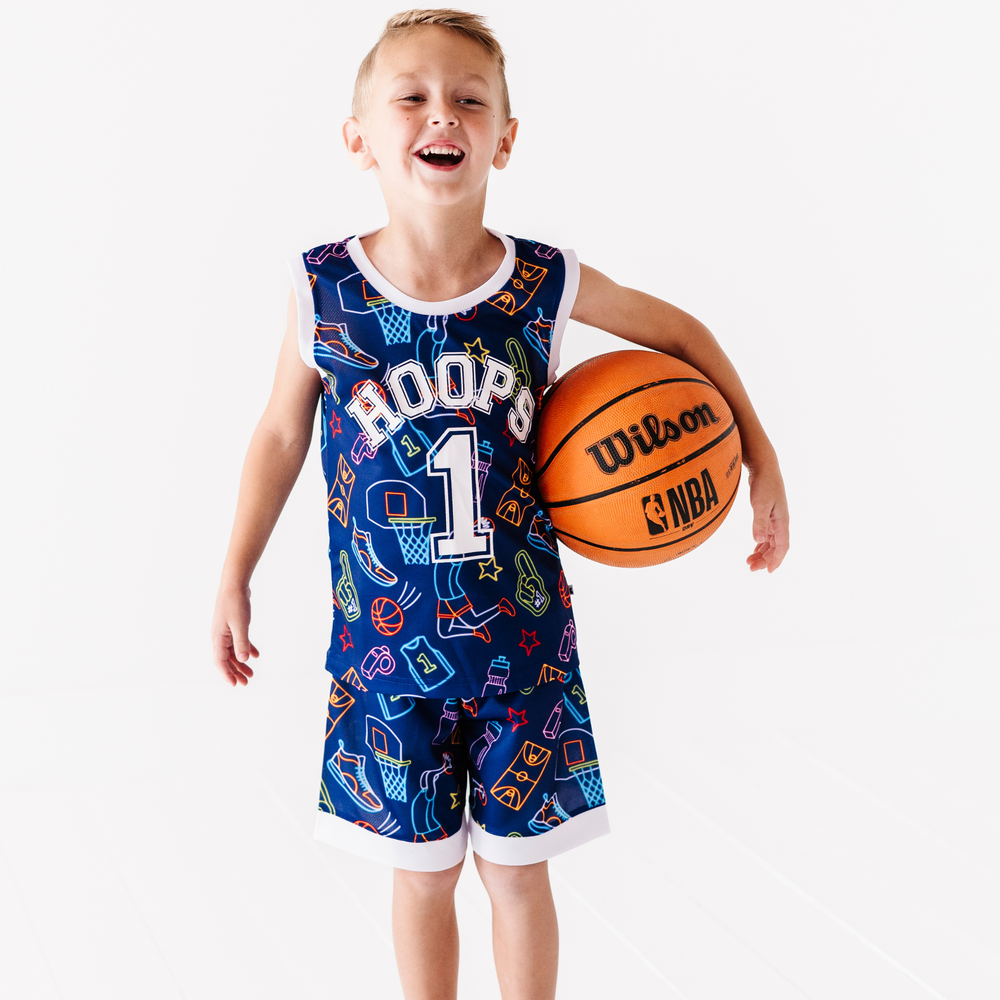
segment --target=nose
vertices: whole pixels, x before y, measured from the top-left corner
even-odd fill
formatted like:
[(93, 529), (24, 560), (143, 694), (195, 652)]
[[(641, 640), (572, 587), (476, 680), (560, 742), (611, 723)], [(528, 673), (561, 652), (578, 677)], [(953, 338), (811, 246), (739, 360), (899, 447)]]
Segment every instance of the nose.
[(458, 124), (457, 119), (457, 115), (453, 110), (441, 107), (435, 109), (431, 109), (430, 124), (439, 126), (443, 125), (448, 126), (454, 126)]

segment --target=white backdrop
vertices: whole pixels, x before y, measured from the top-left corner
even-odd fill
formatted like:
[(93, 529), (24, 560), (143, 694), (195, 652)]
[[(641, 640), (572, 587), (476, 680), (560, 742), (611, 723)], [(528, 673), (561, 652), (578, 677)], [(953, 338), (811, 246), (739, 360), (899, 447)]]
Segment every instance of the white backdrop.
[[(487, 225), (576, 250), (584, 262), (688, 310), (711, 327), (736, 365), (780, 457), (792, 513), (792, 551), (776, 575), (750, 574), (743, 561), (752, 548), (746, 486), (724, 528), (682, 560), (639, 572), (605, 568), (566, 553), (567, 575), (575, 585), (582, 661), (605, 741), (626, 737), (630, 720), (599, 706), (619, 681), (666, 698), (700, 684), (706, 716), (761, 683), (802, 714), (825, 697), (860, 704), (879, 685), (957, 710), (992, 714), (998, 703), (994, 650), (997, 470), (993, 384), (998, 362), (997, 12), (984, 3), (621, 2), (608, 6), (490, 0), (473, 8), (488, 15), (508, 53), (510, 90), (520, 130), (510, 168), (492, 178)], [(0, 692), (11, 698), (49, 691), (54, 703), (82, 689), (115, 693), (151, 683), (218, 687), (206, 639), (246, 446), (269, 393), (289, 293), (285, 260), (302, 249), (380, 224), (385, 214), (375, 179), (351, 168), (339, 139), (357, 65), (398, 3), (181, 1), (169, 4), (58, 1), (15, 9), (4, 32), (3, 337), (3, 650)], [(254, 683), (263, 691), (293, 676), (322, 679), (330, 611), (323, 482), (315, 445), (254, 578), (252, 639), (262, 650)], [(622, 342), (571, 323), (560, 370)], [(267, 718), (278, 733), (322, 728), (322, 702), (311, 715)], [(860, 649), (877, 651), (862, 674), (848, 668)]]

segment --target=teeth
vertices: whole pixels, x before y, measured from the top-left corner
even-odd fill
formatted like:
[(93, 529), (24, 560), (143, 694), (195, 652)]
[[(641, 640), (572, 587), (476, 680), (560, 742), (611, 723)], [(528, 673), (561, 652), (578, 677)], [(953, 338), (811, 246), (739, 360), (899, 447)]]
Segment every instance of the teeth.
[(440, 155), (449, 155), (457, 157), (461, 155), (461, 151), (455, 147), (449, 146), (443, 146), (431, 145), (421, 149), (421, 155), (429, 154)]

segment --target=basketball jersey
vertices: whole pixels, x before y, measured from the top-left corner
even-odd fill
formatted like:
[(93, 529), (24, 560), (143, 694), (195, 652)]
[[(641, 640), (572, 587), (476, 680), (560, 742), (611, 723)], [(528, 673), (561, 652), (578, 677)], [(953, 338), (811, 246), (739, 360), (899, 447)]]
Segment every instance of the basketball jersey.
[(576, 635), (570, 596), (553, 533), (533, 479), (536, 417), (545, 386), (555, 377), (560, 340), (576, 295), (580, 270), (574, 253), (488, 231), (505, 245), (504, 261), (481, 288), (445, 302), (424, 302), (403, 294), (374, 269), (357, 237), (314, 248), (290, 262), (299, 316), (299, 347), (304, 362), (318, 370), (324, 384), (321, 453), (326, 480), (333, 595), (333, 626), (326, 667), (336, 678), (395, 697), (469, 698), (530, 688), (553, 671), (564, 672), (577, 666)]

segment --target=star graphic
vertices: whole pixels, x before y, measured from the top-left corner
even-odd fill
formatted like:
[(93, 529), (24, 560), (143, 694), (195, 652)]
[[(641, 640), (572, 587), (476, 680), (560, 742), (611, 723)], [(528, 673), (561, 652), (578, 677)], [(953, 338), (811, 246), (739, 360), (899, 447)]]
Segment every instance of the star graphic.
[[(508, 721), (513, 722), (512, 733), (521, 725), (527, 724), (526, 714), (526, 710), (518, 712), (509, 707), (508, 712)], [(520, 717), (516, 719), (515, 717)]]
[(515, 441), (515, 437), (512, 431), (506, 426), (503, 431), (503, 436), (507, 438), (508, 442), (508, 446), (513, 446)]
[[(464, 343), (468, 354), (471, 358), (478, 361), (482, 364), (485, 364), (486, 356), (491, 352), (482, 345), (481, 338), (477, 337), (475, 341), (471, 343)], [(478, 355), (474, 349), (478, 346)]]
[(451, 792), (452, 803), (451, 808), (453, 809), (459, 807), (462, 803), (460, 799), (460, 793)]
[(480, 574), (479, 579), (481, 580), (489, 576), (492, 580), (497, 581), (499, 572), (504, 569), (496, 563), (494, 555), (487, 560), (482, 562), (477, 562), (480, 569)]
[(537, 632), (533, 631), (529, 632), (522, 629), (523, 640), (518, 645), (525, 649), (526, 655), (530, 655), (531, 650), (541, 644), (537, 639)]
[(342, 651), (345, 651), (349, 648), (353, 648), (353, 644), (351, 636), (345, 623), (343, 631), (339, 637), (342, 643)]
[(332, 419), (329, 423), (331, 430), (331, 439), (341, 432), (341, 420), (337, 414), (333, 414)]

